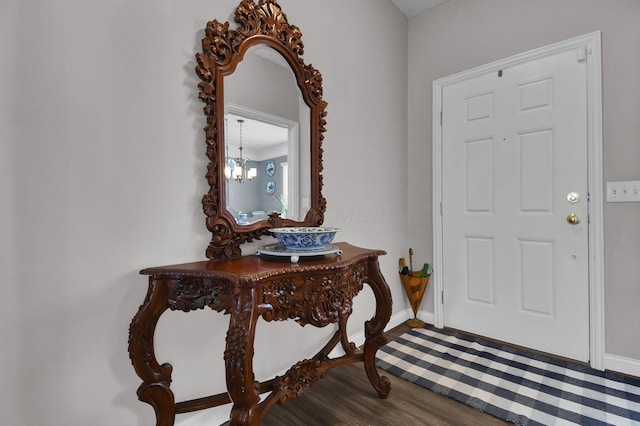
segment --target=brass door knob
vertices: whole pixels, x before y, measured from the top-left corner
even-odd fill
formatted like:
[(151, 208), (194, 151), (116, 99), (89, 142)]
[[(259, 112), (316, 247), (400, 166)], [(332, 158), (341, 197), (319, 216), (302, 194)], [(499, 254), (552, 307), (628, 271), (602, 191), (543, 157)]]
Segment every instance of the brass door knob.
[(576, 225), (580, 223), (580, 219), (579, 218), (575, 213), (572, 213), (568, 215), (566, 219), (569, 224)]

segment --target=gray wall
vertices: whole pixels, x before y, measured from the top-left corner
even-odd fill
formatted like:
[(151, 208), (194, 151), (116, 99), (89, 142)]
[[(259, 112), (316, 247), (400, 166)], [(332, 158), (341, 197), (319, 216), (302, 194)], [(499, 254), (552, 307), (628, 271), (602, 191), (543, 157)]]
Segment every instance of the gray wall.
[[(535, 0), (449, 0), (445, 4), (411, 20), (409, 26), (409, 210), (409, 242), (418, 254), (432, 259), (431, 173), (432, 81), (445, 76), (528, 50), (598, 30), (602, 30), (604, 137), (604, 181), (640, 180), (640, 24), (640, 2), (636, 0)], [(640, 361), (640, 339), (635, 338), (640, 327), (640, 318), (637, 307), (640, 294), (640, 204), (604, 204), (605, 236), (606, 353)], [(433, 296), (430, 292), (422, 309), (433, 310)]]
[[(148, 281), (137, 272), (144, 267), (201, 260), (209, 241), (200, 202), (207, 189), (203, 105), (198, 98), (194, 53), (200, 51), (206, 20), (229, 20), (238, 0), (130, 1), (85, 1), (7, 0), (0, 2), (0, 232), (1, 297), (0, 302), (0, 411), (3, 425), (153, 425), (153, 407), (137, 401), (136, 390), (140, 384), (127, 355), (128, 325), (144, 298)], [(335, 240), (388, 251), (381, 259), (382, 270), (392, 287), (395, 314), (407, 308), (396, 272), (397, 258), (405, 248), (406, 222), (397, 216), (406, 207), (406, 106), (407, 20), (388, 0), (280, 0), (289, 21), (302, 29), (306, 61), (323, 72), (325, 97), (329, 104), (325, 143), (324, 195), (328, 201), (326, 224), (342, 229)], [(223, 347), (229, 317), (207, 310), (187, 313), (167, 312), (158, 323), (157, 354), (160, 360), (174, 364), (173, 386), (178, 400), (224, 391)], [(259, 322), (255, 366), (258, 379), (264, 379), (317, 352), (335, 328), (302, 328), (294, 322)], [(365, 290), (356, 298), (349, 335), (359, 334), (374, 311), (372, 292)], [(381, 170), (395, 171), (383, 176)]]

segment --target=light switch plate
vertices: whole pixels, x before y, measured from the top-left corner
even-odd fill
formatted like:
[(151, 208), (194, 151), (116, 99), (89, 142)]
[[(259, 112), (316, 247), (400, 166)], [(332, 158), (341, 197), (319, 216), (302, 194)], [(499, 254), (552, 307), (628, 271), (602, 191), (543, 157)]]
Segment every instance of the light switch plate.
[(607, 182), (607, 202), (640, 202), (640, 181), (620, 181), (616, 182)]

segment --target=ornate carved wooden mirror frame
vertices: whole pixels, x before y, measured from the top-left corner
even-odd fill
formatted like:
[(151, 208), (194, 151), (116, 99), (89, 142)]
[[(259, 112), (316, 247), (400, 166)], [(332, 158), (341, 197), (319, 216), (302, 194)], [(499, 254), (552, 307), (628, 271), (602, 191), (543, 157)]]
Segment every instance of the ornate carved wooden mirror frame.
[[(202, 202), (208, 230), (212, 232), (212, 239), (205, 253), (209, 259), (241, 256), (240, 245), (266, 235), (271, 227), (294, 226), (317, 226), (323, 224), (326, 201), (322, 196), (322, 146), (327, 103), (323, 100), (322, 78), (319, 71), (304, 63), (302, 35), (299, 28), (288, 23), (287, 18), (275, 0), (242, 0), (235, 12), (236, 29), (230, 29), (230, 22), (221, 23), (216, 20), (208, 22), (202, 42), (202, 53), (195, 54), (198, 64), (196, 71), (201, 80), (199, 97), (205, 104), (204, 111), (207, 122), (205, 129), (206, 141), (206, 153), (209, 160), (206, 176), (210, 189), (204, 196)], [(278, 213), (271, 213), (268, 219), (249, 225), (238, 225), (234, 217), (226, 208), (224, 164), (224, 77), (233, 73), (249, 48), (257, 45), (264, 45), (272, 48), (283, 56), (293, 71), (304, 101), (310, 109), (311, 189), (310, 207), (303, 221), (297, 221), (281, 218)]]

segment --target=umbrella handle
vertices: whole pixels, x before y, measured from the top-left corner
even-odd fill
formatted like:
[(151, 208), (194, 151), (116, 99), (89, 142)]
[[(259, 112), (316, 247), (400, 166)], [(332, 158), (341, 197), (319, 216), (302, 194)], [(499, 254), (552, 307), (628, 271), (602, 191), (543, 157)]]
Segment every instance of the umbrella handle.
[(409, 250), (409, 261), (410, 265), (409, 268), (412, 273), (413, 271), (412, 261), (413, 255), (413, 250), (411, 247)]

